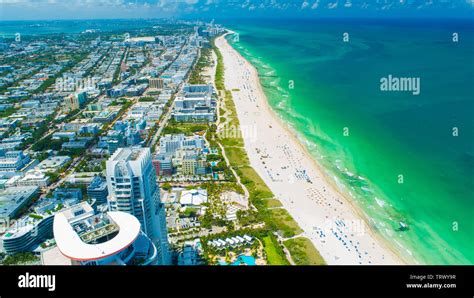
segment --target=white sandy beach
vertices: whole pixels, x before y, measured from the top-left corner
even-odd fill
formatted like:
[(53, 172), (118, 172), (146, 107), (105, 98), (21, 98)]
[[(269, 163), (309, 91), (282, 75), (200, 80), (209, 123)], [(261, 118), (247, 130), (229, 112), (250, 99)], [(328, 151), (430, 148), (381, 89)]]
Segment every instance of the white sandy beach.
[(225, 67), (225, 85), (228, 90), (241, 90), (232, 92), (241, 126), (244, 130), (251, 130), (255, 135), (244, 135), (245, 145), (252, 166), (264, 180), (276, 196), (304, 231), (301, 236), (309, 238), (314, 244), (328, 264), (398, 264), (403, 263), (389, 248), (383, 240), (372, 231), (354, 207), (325, 178), (315, 161), (287, 127), (270, 108), (259, 81), (256, 69), (228, 44), (224, 37), (216, 39), (216, 44), (222, 53)]

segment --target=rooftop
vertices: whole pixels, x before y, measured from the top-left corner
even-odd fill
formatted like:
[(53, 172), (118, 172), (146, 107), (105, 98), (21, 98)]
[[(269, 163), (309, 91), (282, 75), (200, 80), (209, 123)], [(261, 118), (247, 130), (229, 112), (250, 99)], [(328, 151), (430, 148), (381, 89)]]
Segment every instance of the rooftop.
[(207, 190), (203, 189), (195, 189), (191, 190), (186, 190), (182, 192), (180, 202), (183, 205), (200, 205), (207, 202), (208, 198)]
[(107, 236), (110, 236), (117, 232), (118, 232), (119, 228), (108, 215), (101, 213), (102, 214), (95, 215), (73, 224), (73, 228), (79, 236), (83, 242), (88, 243), (96, 243), (103, 239)]
[(145, 148), (119, 148), (121, 149), (117, 150), (113, 157), (113, 160), (118, 161), (122, 160), (127, 161), (133, 161), (138, 159), (140, 155), (144, 152)]
[[(59, 212), (55, 217), (53, 226), (54, 236), (58, 247), (63, 255), (73, 260), (82, 261), (100, 260), (116, 254), (130, 246), (136, 240), (140, 233), (140, 223), (136, 217), (127, 213), (121, 212), (108, 212), (104, 217), (97, 220), (95, 216), (89, 217), (84, 220), (71, 224), (65, 212)], [(113, 237), (99, 243), (87, 243), (116, 232)]]
[(72, 261), (61, 254), (61, 253), (57, 246), (50, 249), (43, 252), (42, 251), (41, 257), (42, 265), (56, 266), (59, 265), (61, 266), (72, 265)]
[(10, 187), (4, 190), (0, 190), (0, 218), (9, 217), (22, 205), (29, 199), (38, 191), (38, 187), (34, 186), (35, 187)]

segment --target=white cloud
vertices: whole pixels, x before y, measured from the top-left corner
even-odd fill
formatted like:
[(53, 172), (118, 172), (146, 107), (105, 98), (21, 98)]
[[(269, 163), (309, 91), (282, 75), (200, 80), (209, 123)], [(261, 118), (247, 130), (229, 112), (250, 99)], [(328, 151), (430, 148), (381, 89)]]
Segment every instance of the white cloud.
[[(162, 17), (192, 15), (212, 15), (219, 16), (226, 14), (237, 14), (255, 10), (261, 11), (268, 10), (270, 15), (277, 10), (293, 13), (303, 10), (332, 10), (340, 7), (367, 10), (390, 10), (395, 7), (407, 10), (421, 9), (430, 10), (441, 7), (444, 9), (457, 8), (467, 8), (472, 13), (474, 6), (474, 0), (360, 0), (234, 0), (0, 0), (0, 19), (24, 19), (29, 18), (33, 19), (44, 18), (48, 19), (55, 18), (61, 19), (68, 18), (88, 18), (139, 17), (143, 16), (150, 17)], [(445, 5), (451, 1), (452, 5), (448, 8)]]

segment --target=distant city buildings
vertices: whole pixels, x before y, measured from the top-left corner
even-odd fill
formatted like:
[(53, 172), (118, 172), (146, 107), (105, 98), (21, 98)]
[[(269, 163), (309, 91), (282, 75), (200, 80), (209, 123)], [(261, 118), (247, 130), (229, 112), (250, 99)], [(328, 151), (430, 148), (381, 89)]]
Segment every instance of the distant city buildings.
[(37, 186), (41, 188), (47, 187), (50, 183), (51, 178), (43, 172), (40, 171), (36, 169), (33, 169), (28, 171), (23, 175), (25, 176), (15, 176), (10, 179), (7, 183), (13, 186)]
[(203, 175), (207, 174), (208, 166), (206, 155), (208, 151), (204, 137), (196, 135), (187, 137), (183, 134), (177, 134), (175, 135), (166, 135), (160, 138), (159, 145), (160, 150), (153, 160), (153, 164), (159, 176), (173, 175), (175, 169), (179, 174), (186, 175)]
[(152, 162), (153, 165), (155, 169), (157, 175), (162, 176), (169, 176), (173, 174), (173, 168), (172, 157), (161, 154), (157, 154), (159, 155), (156, 155)]
[(51, 156), (45, 159), (37, 165), (37, 169), (42, 172), (56, 172), (60, 169), (68, 164), (71, 160), (72, 159), (68, 156)]
[(87, 100), (87, 96), (86, 92), (79, 92), (81, 93), (72, 94), (66, 97), (65, 100), (65, 107), (70, 111), (76, 110), (80, 108), (85, 104)]
[(39, 192), (39, 187), (8, 187), (8, 188), (0, 190), (0, 220), (12, 219), (20, 215), (19, 211), (31, 201)]
[(5, 172), (17, 172), (21, 170), (26, 166), (31, 163), (31, 160), (28, 154), (25, 154), (21, 151), (13, 151), (5, 152), (2, 150), (0, 150), (0, 173)]
[(206, 156), (198, 154), (194, 151), (188, 152), (190, 151), (180, 151), (180, 154), (177, 155), (177, 159), (181, 161), (180, 174), (185, 175), (205, 175), (207, 170), (207, 165)]
[(175, 98), (174, 105), (174, 109), (172, 115), (174, 120), (180, 122), (214, 122), (216, 119), (216, 100), (213, 94), (213, 89), (212, 85), (186, 85), (183, 89), (180, 95)]
[(149, 81), (149, 88), (158, 90), (162, 90), (164, 87), (164, 83), (163, 79), (159, 78), (150, 78)]
[(124, 147), (140, 145), (143, 141), (139, 131), (143, 130), (146, 126), (146, 122), (143, 120), (136, 121), (117, 121), (114, 126), (112, 130), (109, 130), (106, 136), (101, 137), (98, 146), (108, 150), (109, 154), (113, 154), (117, 149)]
[[(215, 26), (210, 25), (200, 38), (185, 31), (171, 35), (166, 32), (155, 37), (136, 37), (126, 41), (116, 36), (103, 36), (91, 39), (55, 39), (26, 41), (12, 45), (0, 41), (0, 53), (9, 60), (8, 65), (0, 65), (0, 112), (4, 115), (0, 119), (0, 220), (10, 223), (0, 233), (0, 252), (10, 255), (25, 252), (41, 254), (41, 263), (47, 265), (165, 265), (171, 263), (165, 207), (161, 201), (157, 176), (188, 176), (201, 175), (196, 181), (211, 171), (207, 159), (209, 151), (204, 136), (167, 135), (159, 139), (159, 151), (152, 155), (150, 148), (142, 148), (157, 140), (154, 134), (159, 126), (164, 124), (163, 113), (171, 109), (171, 118), (179, 122), (214, 122), (216, 118), (217, 99), (212, 85), (185, 85), (199, 57), (199, 47), (209, 44), (206, 37), (216, 34)], [(181, 191), (175, 203), (176, 207), (190, 212), (189, 218), (180, 218), (172, 228), (200, 227), (197, 211), (206, 211), (208, 199), (206, 189)], [(196, 265), (200, 263), (200, 242), (187, 242), (177, 258), (180, 265)], [(58, 58), (47, 62), (36, 59), (45, 55), (52, 55)], [(95, 30), (85, 30), (83, 34), (91, 34)], [(30, 57), (25, 60), (17, 57)]]
[(196, 135), (188, 137), (183, 134), (175, 134), (173, 135), (166, 135), (160, 138), (159, 142), (160, 154), (170, 156), (174, 156), (179, 149), (187, 149), (191, 150), (195, 149), (202, 150), (206, 148), (206, 144), (204, 138), (201, 136)]

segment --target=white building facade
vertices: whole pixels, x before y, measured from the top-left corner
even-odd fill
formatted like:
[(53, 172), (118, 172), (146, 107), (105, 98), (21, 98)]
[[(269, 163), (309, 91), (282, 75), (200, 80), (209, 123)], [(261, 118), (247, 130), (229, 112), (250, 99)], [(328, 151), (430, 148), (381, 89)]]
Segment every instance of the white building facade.
[(109, 194), (108, 199), (108, 203), (111, 211), (121, 211), (134, 215), (140, 221), (143, 232), (150, 237), (156, 246), (158, 251), (157, 265), (167, 265), (171, 263), (167, 234), (165, 209), (160, 199), (160, 193), (155, 171), (152, 165), (151, 152), (149, 148), (120, 148), (114, 153), (106, 163), (107, 181)]

